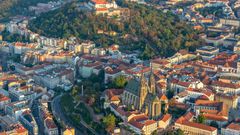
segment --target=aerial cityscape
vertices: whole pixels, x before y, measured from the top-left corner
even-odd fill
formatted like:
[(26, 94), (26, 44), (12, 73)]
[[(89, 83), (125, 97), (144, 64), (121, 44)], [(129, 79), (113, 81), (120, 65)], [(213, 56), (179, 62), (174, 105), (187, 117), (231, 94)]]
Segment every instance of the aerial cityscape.
[(0, 135), (240, 135), (240, 0), (0, 0)]

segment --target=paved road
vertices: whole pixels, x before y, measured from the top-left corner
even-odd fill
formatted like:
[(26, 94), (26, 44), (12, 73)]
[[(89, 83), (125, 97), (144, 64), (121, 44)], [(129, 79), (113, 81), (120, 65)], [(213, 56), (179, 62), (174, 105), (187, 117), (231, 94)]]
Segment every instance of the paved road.
[(43, 123), (40, 121), (39, 110), (38, 112), (39, 108), (39, 104), (38, 100), (34, 100), (33, 102), (33, 106), (31, 108), (32, 113), (38, 126), (38, 130), (39, 134), (38, 132), (39, 135), (44, 135), (44, 130), (41, 129), (44, 129)]
[[(72, 124), (71, 120), (68, 119), (64, 114), (60, 105), (60, 100), (62, 95), (55, 97), (52, 102), (51, 104), (52, 108), (53, 114), (57, 120), (58, 120), (64, 123), (64, 125), (66, 125), (74, 128), (76, 133), (76, 135), (85, 135), (84, 131), (81, 131), (81, 129), (75, 125)], [(97, 135), (97, 133), (83, 121), (80, 121), (80, 124), (85, 128), (92, 132), (93, 134)]]

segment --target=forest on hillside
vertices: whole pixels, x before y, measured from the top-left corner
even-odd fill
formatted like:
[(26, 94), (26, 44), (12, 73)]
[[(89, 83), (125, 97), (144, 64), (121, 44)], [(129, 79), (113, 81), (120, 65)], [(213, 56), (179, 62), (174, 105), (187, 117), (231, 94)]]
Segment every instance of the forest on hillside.
[(54, 0), (0, 0), (0, 21), (2, 21), (7, 20), (10, 16), (19, 15), (24, 15), (29, 14), (28, 7), (32, 5), (36, 5), (38, 3), (46, 3), (50, 1), (56, 1)]
[[(114, 17), (112, 18), (108, 18), (102, 15), (96, 15), (93, 13), (85, 11), (82, 11), (78, 9), (77, 3), (74, 2), (54, 11), (43, 14), (30, 22), (29, 28), (33, 31), (45, 36), (51, 37), (55, 37), (66, 38), (73, 36), (83, 39), (93, 40), (96, 44), (100, 46), (105, 47), (112, 44), (119, 44), (122, 50), (130, 50), (128, 51), (138, 50), (142, 51), (142, 57), (146, 59), (151, 58), (155, 56), (161, 56), (165, 57), (173, 55), (177, 51), (181, 49), (185, 49), (194, 50), (197, 46), (201, 44), (196, 31), (192, 29), (192, 27), (182, 21), (175, 15), (169, 12), (168, 13), (164, 13), (159, 10), (143, 5), (121, 2), (117, 2), (120, 6), (130, 8), (130, 18), (123, 20), (119, 20)], [(100, 34), (98, 32), (99, 30), (106, 31), (113, 31), (117, 33), (116, 35)]]

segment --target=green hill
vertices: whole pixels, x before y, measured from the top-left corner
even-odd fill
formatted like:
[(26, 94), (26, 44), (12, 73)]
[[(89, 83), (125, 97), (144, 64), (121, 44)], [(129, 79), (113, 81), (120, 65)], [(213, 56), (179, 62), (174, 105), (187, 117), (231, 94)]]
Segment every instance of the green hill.
[(28, 9), (29, 6), (34, 5), (35, 5), (40, 2), (42, 3), (46, 3), (50, 1), (56, 1), (54, 0), (0, 0), (0, 21), (4, 21), (4, 20), (8, 19), (8, 17), (16, 15), (24, 15), (29, 14)]
[[(117, 3), (124, 7), (129, 7), (131, 15), (129, 19), (123, 20), (118, 20), (115, 18), (109, 18), (99, 15), (98, 16), (88, 12), (78, 10), (78, 7), (76, 3), (71, 3), (62, 8), (42, 15), (31, 22), (30, 23), (30, 29), (33, 31), (46, 36), (53, 37), (57, 37), (66, 38), (71, 36), (75, 36), (83, 39), (87, 39), (95, 41), (97, 45), (105, 47), (112, 44), (119, 44), (122, 50), (139, 50), (143, 52), (142, 57), (147, 59), (156, 56), (170, 56), (180, 49), (188, 49), (193, 50), (200, 42), (196, 32), (188, 25), (184, 22), (180, 21), (178, 17), (169, 12), (165, 14), (158, 10), (153, 8), (142, 5), (122, 3)], [(107, 31), (114, 31), (118, 34), (114, 36), (110, 36), (107, 34), (98, 34), (98, 30)]]

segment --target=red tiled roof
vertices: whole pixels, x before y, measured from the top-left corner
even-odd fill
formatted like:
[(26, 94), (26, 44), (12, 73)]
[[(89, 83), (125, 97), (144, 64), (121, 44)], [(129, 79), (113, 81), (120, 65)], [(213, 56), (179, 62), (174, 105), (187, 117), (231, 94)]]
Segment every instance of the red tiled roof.
[(193, 118), (194, 115), (193, 112), (189, 112), (185, 114), (184, 117), (187, 121), (188, 121)]
[(147, 126), (155, 123), (157, 122), (153, 120), (149, 120), (147, 115), (143, 114), (139, 114), (141, 115), (134, 116), (129, 122), (130, 124), (137, 128), (141, 129), (145, 126)]
[(203, 95), (201, 96), (197, 99), (205, 100), (209, 100), (209, 98), (207, 96)]
[(169, 64), (170, 62), (165, 59), (156, 59), (152, 60), (152, 64), (153, 63), (159, 64), (164, 66), (165, 65)]
[(22, 90), (25, 90), (31, 87), (26, 85), (19, 88)]
[(193, 127), (209, 131), (213, 131), (218, 130), (216, 128), (202, 124), (193, 122), (189, 122), (190, 119), (189, 118), (194, 115), (190, 112), (189, 112), (183, 116), (181, 116), (181, 117), (177, 119), (175, 123), (181, 124), (184, 125), (191, 127)]
[(101, 62), (97, 61), (96, 62), (87, 64), (88, 65), (84, 65), (84, 66), (89, 67), (94, 67), (101, 66), (103, 64)]
[(121, 72), (121, 70), (119, 69), (112, 69), (108, 68), (104, 71), (108, 74), (115, 74)]
[(1, 94), (0, 95), (0, 102), (10, 100), (10, 98)]
[(184, 121), (182, 124), (186, 125), (186, 126), (198, 128), (203, 130), (212, 131), (216, 131), (217, 129), (217, 128), (202, 124), (193, 122)]
[(169, 120), (172, 116), (169, 114), (165, 114), (162, 118), (161, 120), (165, 122)]
[(240, 87), (240, 85), (239, 84), (227, 83), (219, 81), (215, 81), (211, 83), (213, 84), (211, 85), (222, 87), (224, 87), (236, 89)]
[(138, 121), (143, 121), (148, 119), (148, 116), (144, 114), (139, 114), (141, 115), (134, 116), (131, 120), (137, 121), (140, 122)]
[[(142, 65), (137, 65), (137, 66), (131, 69), (129, 69), (125, 70), (126, 73), (131, 74), (138, 74), (148, 72), (151, 70), (150, 67), (140, 66)], [(134, 70), (138, 68), (139, 68), (138, 70)]]
[(209, 120), (220, 121), (228, 121), (228, 119), (223, 117), (224, 116), (220, 116), (213, 114), (203, 114), (204, 117)]
[(53, 119), (47, 118), (45, 121), (46, 125), (48, 128), (49, 129), (57, 128), (56, 124), (54, 123)]
[(239, 124), (231, 123), (231, 124), (227, 126), (227, 129), (239, 130), (240, 132), (240, 125)]
[(168, 100), (167, 96), (164, 94), (160, 94), (159, 97), (160, 100), (163, 101)]
[(114, 96), (109, 100), (114, 101), (120, 101), (119, 97), (118, 96)]
[(118, 96), (122, 94), (124, 90), (125, 89), (108, 89), (107, 88), (106, 93), (109, 98), (113, 98), (112, 97), (117, 95)]
[(107, 4), (106, 0), (91, 0), (93, 3), (98, 4)]
[(177, 84), (184, 87), (190, 87), (188, 86), (192, 83), (188, 82), (185, 82), (179, 81)]
[(129, 122), (130, 124), (139, 129), (142, 129), (144, 126), (145, 125), (136, 121), (133, 120)]
[(217, 111), (213, 111), (208, 109), (202, 109), (201, 112), (204, 112), (210, 114), (208, 113), (212, 114), (214, 113), (215, 115), (227, 117), (228, 115), (228, 106), (222, 102), (215, 101), (201, 100), (197, 100), (195, 103), (196, 106), (209, 106), (218, 108), (215, 110)]
[(146, 126), (156, 123), (156, 121), (152, 120), (146, 120), (144, 123)]
[(198, 106), (198, 105), (202, 106), (200, 105), (205, 106), (219, 106), (219, 103), (221, 102), (216, 101), (202, 100), (196, 100), (195, 105)]
[(26, 44), (25, 43), (17, 42), (16, 41), (15, 46), (26, 46)]
[(20, 134), (23, 133), (27, 131), (22, 125), (21, 127), (17, 128), (16, 131), (19, 135)]
[(118, 107), (118, 106), (112, 103), (111, 102), (110, 106), (117, 111), (120, 115), (125, 116), (126, 116), (128, 112), (125, 112), (122, 107)]
[(96, 8), (96, 11), (108, 11), (108, 9), (106, 8)]

